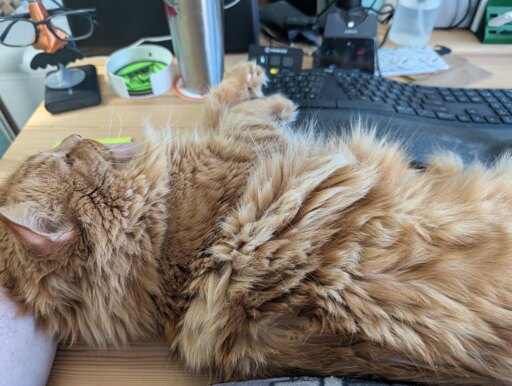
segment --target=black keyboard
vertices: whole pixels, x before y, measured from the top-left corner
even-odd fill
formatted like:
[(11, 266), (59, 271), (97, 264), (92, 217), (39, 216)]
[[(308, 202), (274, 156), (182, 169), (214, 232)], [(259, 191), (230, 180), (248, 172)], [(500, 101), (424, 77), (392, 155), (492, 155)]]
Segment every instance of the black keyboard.
[(445, 149), (458, 153), (466, 163), (478, 160), (486, 164), (492, 163), (498, 156), (512, 147), (512, 90), (502, 89), (473, 89), (428, 87), (403, 83), (355, 71), (314, 69), (282, 73), (272, 76), (264, 89), (265, 94), (280, 92), (299, 105), (299, 125), (312, 118), (317, 122), (315, 126), (321, 132), (338, 134), (349, 129), (353, 123), (360, 119), (364, 121), (366, 127), (375, 127), (378, 136), (383, 136), (403, 142), (410, 156), (418, 163), (425, 163), (434, 152)]

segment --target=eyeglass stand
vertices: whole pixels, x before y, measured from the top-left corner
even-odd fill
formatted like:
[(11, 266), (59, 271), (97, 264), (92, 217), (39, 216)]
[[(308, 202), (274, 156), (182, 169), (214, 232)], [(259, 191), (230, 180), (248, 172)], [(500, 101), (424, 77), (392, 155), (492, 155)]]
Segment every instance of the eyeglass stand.
[(83, 82), (86, 76), (85, 72), (82, 70), (77, 68), (69, 69), (60, 63), (58, 65), (59, 69), (51, 72), (46, 75), (45, 83), (48, 88), (60, 90), (67, 89), (74, 87), (78, 85)]
[(101, 103), (101, 97), (96, 70), (94, 66), (88, 65), (70, 68), (66, 68), (67, 64), (84, 57), (79, 51), (72, 47), (66, 46), (54, 54), (40, 53), (33, 58), (31, 65), (32, 69), (44, 68), (48, 65), (53, 65), (59, 68), (55, 71), (49, 72), (46, 77), (45, 106), (48, 111), (53, 114), (64, 112), (97, 105)]

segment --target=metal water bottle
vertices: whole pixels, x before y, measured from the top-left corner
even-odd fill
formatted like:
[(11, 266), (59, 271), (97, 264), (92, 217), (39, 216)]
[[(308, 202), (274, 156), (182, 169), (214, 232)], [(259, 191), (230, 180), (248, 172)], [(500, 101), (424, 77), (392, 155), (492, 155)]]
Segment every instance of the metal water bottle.
[(220, 83), (222, 79), (224, 62), (223, 9), (223, 0), (165, 0), (166, 12), (170, 27), (174, 49), (183, 81), (184, 87), (189, 92), (202, 95), (207, 94), (211, 87)]

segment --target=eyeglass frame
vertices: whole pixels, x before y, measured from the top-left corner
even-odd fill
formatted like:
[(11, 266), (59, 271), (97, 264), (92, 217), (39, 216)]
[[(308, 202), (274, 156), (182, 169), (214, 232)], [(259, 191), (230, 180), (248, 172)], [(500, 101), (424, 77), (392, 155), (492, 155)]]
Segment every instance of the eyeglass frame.
[[(14, 23), (9, 24), (0, 36), (0, 44), (9, 47), (27, 47), (37, 43), (40, 33), (38, 26), (42, 25), (46, 25), (50, 32), (58, 39), (62, 41), (78, 41), (86, 39), (93, 35), (94, 30), (93, 25), (98, 22), (95, 20), (96, 8), (83, 8), (85, 9), (71, 10), (64, 10), (58, 9), (48, 10), (49, 18), (41, 21), (32, 21), (29, 13), (18, 14), (6, 16), (0, 16), (0, 23), (4, 22), (13, 21)], [(56, 16), (79, 15), (82, 14), (88, 17), (91, 23), (91, 29), (89, 33), (77, 39), (69, 38), (64, 39), (58, 34), (59, 28), (55, 26), (51, 22), (52, 17)], [(35, 39), (31, 43), (24, 45), (14, 45), (6, 44), (4, 41), (14, 24), (20, 20), (24, 20), (31, 23), (34, 27), (35, 35)]]

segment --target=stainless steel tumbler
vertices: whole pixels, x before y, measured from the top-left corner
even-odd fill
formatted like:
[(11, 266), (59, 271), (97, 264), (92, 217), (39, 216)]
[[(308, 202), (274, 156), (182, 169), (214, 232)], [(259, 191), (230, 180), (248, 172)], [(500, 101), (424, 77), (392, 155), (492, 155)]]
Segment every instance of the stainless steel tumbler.
[(214, 86), (221, 82), (223, 73), (224, 59), (223, 14), (223, 0), (165, 0), (167, 16), (169, 22), (172, 38), (174, 51), (177, 58), (185, 89), (190, 92), (204, 95)]

